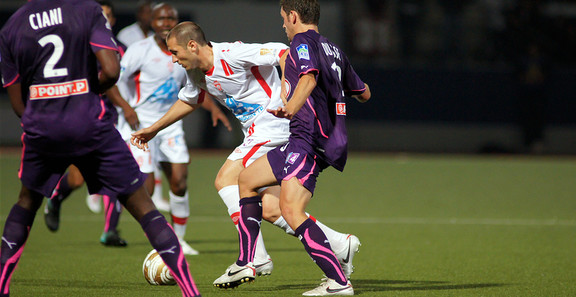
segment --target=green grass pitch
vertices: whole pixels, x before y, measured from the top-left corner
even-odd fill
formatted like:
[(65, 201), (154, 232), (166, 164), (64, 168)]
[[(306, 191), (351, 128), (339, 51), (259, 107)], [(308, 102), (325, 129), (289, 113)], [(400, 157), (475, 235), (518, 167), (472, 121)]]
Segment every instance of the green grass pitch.
[[(317, 190), (307, 210), (319, 220), (339, 231), (357, 235), (363, 243), (354, 261), (356, 268), (352, 281), (357, 296), (543, 296), (576, 296), (576, 159), (572, 157), (532, 157), (510, 156), (488, 157), (435, 155), (374, 155), (351, 153), (346, 170), (342, 174), (330, 168), (320, 175)], [(85, 205), (86, 189), (82, 188), (73, 194), (64, 205), (60, 230), (52, 234), (44, 225), (42, 211), (39, 211), (21, 260), (11, 282), (11, 296), (181, 296), (177, 286), (164, 287), (147, 285), (141, 273), (142, 262), (151, 247), (136, 221), (124, 211), (120, 224), (121, 235), (129, 242), (128, 248), (105, 248), (98, 241), (103, 225), (103, 214), (92, 214)], [(324, 276), (307, 255), (300, 242), (272, 225), (262, 223), (264, 238), (275, 267), (272, 276), (257, 278), (254, 283), (229, 291), (213, 287), (212, 283), (237, 257), (237, 235), (224, 206), (213, 187), (213, 180), (228, 152), (205, 153), (192, 151), (189, 179), (191, 217), (188, 224), (187, 239), (202, 254), (188, 257), (191, 271), (203, 296), (257, 297), (262, 296), (298, 296), (317, 285)], [(2, 230), (6, 216), (17, 197), (20, 185), (17, 176), (19, 153), (0, 151), (0, 226)]]

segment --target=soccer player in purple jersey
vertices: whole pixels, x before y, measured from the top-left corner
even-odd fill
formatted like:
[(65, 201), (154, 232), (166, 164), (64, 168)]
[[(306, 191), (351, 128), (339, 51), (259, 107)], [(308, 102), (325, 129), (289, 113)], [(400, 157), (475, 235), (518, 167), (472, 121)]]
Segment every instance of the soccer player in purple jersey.
[(305, 209), (313, 194), (318, 173), (329, 166), (342, 171), (347, 158), (347, 138), (344, 120), (346, 112), (345, 95), (351, 96), (362, 102), (366, 102), (371, 96), (369, 88), (358, 76), (341, 50), (318, 32), (320, 9), (317, 0), (280, 0), (282, 21), (291, 45), (284, 69), (286, 105), (269, 111), (276, 116), (290, 119), (290, 137), (288, 143), (269, 152), (242, 171), (239, 178), (240, 196), (240, 253), (237, 261), (226, 270), (226, 282), (240, 284), (246, 279), (252, 280), (254, 242), (259, 231), (262, 217), (262, 201), (256, 190), (261, 187), (281, 183), (280, 204), (282, 214), (304, 246), (308, 253), (327, 277), (320, 286), (302, 295), (309, 296), (354, 295), (354, 291), (350, 282), (346, 277), (325, 235), (315, 222), (306, 216)]
[[(99, 95), (115, 84), (119, 74), (117, 47), (112, 38), (112, 33), (97, 2), (80, 0), (33, 0), (28, 2), (12, 15), (0, 32), (1, 69), (3, 86), (7, 89), (14, 111), (21, 118), (23, 150), (19, 175), (22, 185), (18, 200), (12, 208), (5, 222), (0, 251), (0, 296), (9, 296), (10, 281), (22, 253), (36, 214), (45, 196), (49, 197), (68, 166), (74, 164), (79, 168), (91, 193), (114, 194), (141, 225), (153, 247), (158, 251), (179, 285), (184, 296), (200, 296), (190, 273), (176, 235), (164, 217), (158, 212), (143, 185), (145, 178), (124, 142), (115, 128), (112, 115), (104, 98)], [(98, 72), (97, 63), (102, 67)]]
[[(61, 204), (77, 189), (84, 184), (84, 179), (76, 166), (71, 165), (66, 173), (59, 182), (52, 196), (45, 205), (44, 212), (45, 223), (50, 231), (55, 232), (59, 229)], [(124, 239), (120, 237), (117, 227), (119, 222), (122, 206), (115, 196), (101, 195), (94, 194), (87, 197), (96, 196), (98, 200), (96, 205), (100, 206), (100, 199), (101, 197), (104, 205), (105, 221), (104, 229), (99, 241), (105, 246), (120, 247), (124, 247), (128, 244)], [(107, 96), (110, 102), (117, 106), (122, 110), (127, 122), (137, 125), (138, 118), (134, 110), (124, 99), (116, 100), (116, 96)], [(109, 24), (113, 28), (116, 21), (113, 3), (107, 0), (98, 0), (98, 1)], [(117, 44), (120, 58), (124, 55), (126, 47), (115, 38), (113, 39)], [(106, 94), (113, 92), (118, 92), (116, 86), (106, 90)], [(110, 111), (117, 117), (116, 110), (110, 105)]]

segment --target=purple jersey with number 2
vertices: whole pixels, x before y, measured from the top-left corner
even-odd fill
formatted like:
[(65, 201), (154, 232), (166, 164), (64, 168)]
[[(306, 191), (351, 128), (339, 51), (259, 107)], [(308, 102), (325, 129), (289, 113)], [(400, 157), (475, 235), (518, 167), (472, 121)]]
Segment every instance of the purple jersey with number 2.
[(365, 85), (355, 72), (344, 53), (334, 44), (314, 30), (310, 30), (295, 35), (291, 43), (289, 56), (286, 61), (285, 72), (285, 84), (288, 95), (286, 99), (290, 100), (301, 76), (310, 73), (315, 74), (317, 85), (303, 107), (295, 114), (290, 123), (291, 140), (308, 143), (317, 155), (327, 163), (340, 171), (344, 169), (347, 157), (347, 135), (344, 121), (346, 113), (345, 96), (360, 94), (365, 91)]
[(22, 117), (22, 125), (24, 132), (24, 143), (48, 154), (59, 155), (79, 155), (98, 148), (108, 131), (114, 129), (112, 112), (106, 103), (95, 91), (98, 85), (97, 60), (94, 53), (102, 49), (118, 50), (112, 38), (112, 33), (99, 5), (96, 1), (76, 0), (32, 0), (21, 7), (7, 22), (0, 33), (0, 47), (2, 82), (4, 87), (21, 82), (22, 95), (26, 108)]

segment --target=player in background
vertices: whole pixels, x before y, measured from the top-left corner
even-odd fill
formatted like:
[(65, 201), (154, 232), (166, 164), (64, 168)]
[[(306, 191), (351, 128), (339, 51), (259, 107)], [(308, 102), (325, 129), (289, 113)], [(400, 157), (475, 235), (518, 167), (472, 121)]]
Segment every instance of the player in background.
[[(45, 222), (49, 230), (55, 232), (59, 229), (60, 217), (60, 211), (62, 202), (70, 196), (72, 192), (84, 184), (84, 179), (76, 166), (71, 165), (66, 173), (59, 182), (52, 196), (45, 205), (44, 214)], [(106, 246), (123, 247), (127, 245), (126, 241), (120, 237), (117, 228), (119, 221), (120, 214), (122, 210), (122, 206), (115, 196), (94, 194), (89, 196), (94, 196), (98, 197), (98, 206), (100, 206), (100, 197), (102, 197), (105, 211), (105, 223), (103, 232), (100, 238), (100, 242)], [(111, 100), (118, 97), (107, 98), (120, 110), (122, 110), (127, 122), (137, 122), (137, 117), (135, 112), (129, 104), (123, 100)], [(109, 24), (113, 28), (116, 21), (113, 4), (107, 0), (98, 0), (98, 1)], [(126, 49), (124, 45), (115, 39), (118, 49), (120, 57), (122, 57)], [(106, 91), (106, 95), (114, 91), (115, 87)], [(112, 113), (116, 110), (109, 106)], [(113, 116), (118, 117), (117, 112)]]
[(50, 196), (68, 166), (73, 164), (79, 168), (91, 193), (111, 194), (116, 195), (120, 201), (140, 224), (154, 249), (158, 250), (163, 260), (170, 269), (184, 296), (200, 296), (191, 275), (176, 235), (166, 220), (156, 208), (143, 186), (145, 175), (141, 173), (128, 148), (114, 127), (113, 116), (101, 94), (114, 85), (119, 75), (120, 68), (117, 55), (117, 47), (113, 40), (111, 29), (104, 16), (100, 5), (94, 1), (74, 0), (30, 0), (11, 16), (0, 32), (1, 69), (3, 86), (7, 88), (13, 110), (21, 119), (23, 147), (21, 165), (18, 174), (22, 184), (18, 199), (6, 218), (0, 249), (0, 296), (9, 296), (11, 279), (21, 256), (36, 214), (44, 198)]
[(302, 243), (310, 256), (323, 272), (326, 278), (320, 286), (302, 295), (307, 296), (353, 295), (354, 290), (331, 247), (332, 243), (319, 226), (306, 215), (305, 209), (312, 197), (319, 172), (330, 166), (342, 171), (347, 160), (347, 139), (344, 120), (346, 114), (345, 95), (352, 96), (361, 102), (367, 101), (371, 95), (369, 88), (356, 74), (342, 50), (318, 33), (318, 23), (320, 15), (320, 7), (317, 0), (281, 0), (281, 14), (285, 31), (290, 42), (290, 51), (284, 67), (285, 86), (287, 102), (285, 106), (267, 110), (278, 117), (290, 119), (290, 137), (288, 143), (269, 152), (242, 171), (239, 177), (240, 199), (240, 252), (237, 261), (227, 269), (226, 273), (219, 279), (221, 284), (231, 283), (237, 285), (254, 279), (253, 264), (254, 242), (259, 233), (263, 210), (262, 201), (258, 191), (261, 187), (281, 183), (280, 203), (281, 213)]
[(121, 42), (127, 46), (129, 46), (134, 43), (149, 37), (155, 33), (151, 27), (151, 22), (152, 14), (153, 2), (148, 0), (139, 0), (137, 5), (136, 18), (136, 22), (130, 25), (125, 27), (118, 32), (117, 37)]
[[(118, 40), (126, 46), (128, 46), (136, 42), (144, 39), (154, 34), (150, 24), (151, 20), (152, 6), (152, 2), (148, 0), (140, 0), (137, 6), (136, 17), (137, 21), (134, 23), (122, 29), (118, 34)], [(159, 210), (168, 212), (170, 211), (169, 204), (162, 196), (162, 174), (158, 163), (154, 168), (155, 186), (152, 198), (156, 206)], [(106, 197), (96, 194), (88, 195), (86, 198), (86, 202), (90, 210), (95, 213), (100, 213), (102, 208), (101, 201), (106, 202)], [(127, 120), (129, 115), (125, 113)], [(137, 116), (136, 118), (136, 125), (137, 123)]]
[[(281, 83), (275, 66), (279, 65), (282, 54), (289, 48), (281, 43), (247, 44), (239, 42), (231, 43), (222, 43), (208, 42), (201, 28), (193, 22), (184, 22), (179, 24), (168, 34), (167, 43), (174, 62), (180, 64), (187, 70), (188, 82), (179, 95), (179, 99), (162, 118), (151, 126), (134, 133), (131, 142), (144, 149), (155, 135), (176, 121), (197, 109), (198, 104), (202, 102), (207, 94), (211, 95), (234, 114), (241, 124), (245, 139), (228, 157), (217, 174), (215, 186), (220, 196), (228, 208), (228, 212), (237, 228), (240, 211), (239, 205), (238, 178), (241, 171), (259, 157), (277, 146), (285, 145), (289, 135), (289, 120), (277, 118), (264, 110), (282, 106), (282, 101), (280, 97)], [(337, 232), (318, 222), (335, 243), (334, 248), (338, 253), (349, 273), (352, 273), (352, 259), (360, 243), (356, 236)], [(280, 215), (278, 200), (279, 187), (262, 188), (262, 195), (265, 202), (265, 219), (293, 235), (292, 230)], [(273, 268), (273, 264), (265, 248), (262, 236), (258, 236), (254, 258), (255, 274), (262, 275), (270, 274)]]
[[(165, 38), (169, 31), (178, 23), (178, 11), (172, 6), (164, 2), (153, 7), (151, 25), (155, 35), (129, 46), (121, 62), (122, 71), (117, 85), (123, 98), (135, 109), (138, 116), (140, 127), (148, 127), (162, 117), (178, 99), (178, 91), (186, 82), (186, 71), (178, 65), (172, 63), (171, 55), (167, 47)], [(143, 151), (133, 147), (132, 152), (136, 160), (139, 164), (142, 172), (153, 173), (155, 163), (159, 162), (170, 184), (170, 210), (173, 226), (186, 255), (197, 255), (198, 251), (189, 246), (184, 240), (187, 221), (190, 213), (187, 181), (189, 157), (188, 149), (185, 142), (182, 121), (178, 121), (168, 129), (163, 130), (150, 144), (150, 151)], [(227, 119), (220, 109), (211, 100), (207, 100), (203, 103), (206, 108), (212, 112), (213, 119), (222, 121), (231, 130)], [(125, 140), (129, 141), (134, 128), (120, 122), (118, 127)], [(154, 191), (154, 178), (151, 173), (147, 182), (149, 191)]]

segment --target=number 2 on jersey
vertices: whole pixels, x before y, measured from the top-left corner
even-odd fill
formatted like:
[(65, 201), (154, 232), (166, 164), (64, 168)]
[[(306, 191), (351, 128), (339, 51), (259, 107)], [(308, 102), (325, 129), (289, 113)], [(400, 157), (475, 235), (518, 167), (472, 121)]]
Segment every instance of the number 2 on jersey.
[(67, 68), (54, 68), (59, 61), (62, 56), (64, 49), (64, 45), (61, 38), (57, 35), (51, 34), (43, 37), (38, 42), (43, 48), (49, 43), (53, 45), (54, 49), (52, 54), (48, 60), (44, 68), (43, 73), (45, 78), (65, 76), (69, 74)]

